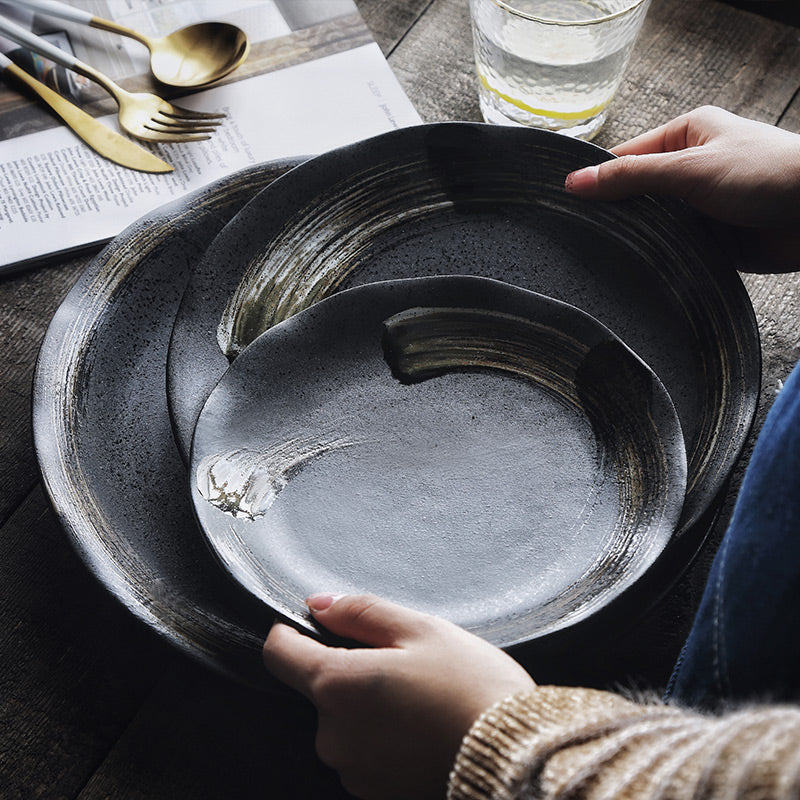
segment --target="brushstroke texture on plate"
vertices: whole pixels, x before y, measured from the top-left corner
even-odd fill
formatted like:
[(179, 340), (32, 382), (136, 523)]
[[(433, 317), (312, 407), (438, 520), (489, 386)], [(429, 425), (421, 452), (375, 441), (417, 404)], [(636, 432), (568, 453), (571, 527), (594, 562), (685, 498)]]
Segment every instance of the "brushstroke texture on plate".
[(208, 398), (195, 429), (189, 483), (199, 521), (221, 562), (242, 585), (276, 611), (313, 631), (303, 599), (314, 591), (371, 592), (454, 621), (501, 646), (519, 644), (585, 620), (634, 583), (656, 559), (672, 535), (683, 504), (686, 474), (683, 439), (675, 409), (662, 384), (645, 364), (600, 323), (574, 307), (496, 280), (458, 276), (379, 282), (341, 292), (269, 329), (238, 356)]
[(674, 400), (687, 444), (689, 488), (679, 528), (685, 542), (677, 560), (685, 565), (704, 534), (715, 503), (745, 442), (755, 412), (760, 376), (760, 349), (754, 311), (727, 249), (713, 238), (699, 217), (681, 203), (649, 196), (613, 203), (589, 203), (563, 191), (567, 172), (612, 157), (599, 147), (553, 133), (473, 123), (442, 123), (403, 129), (318, 156), (270, 185), (237, 214), (209, 247), (191, 279), (176, 319), (168, 365), (168, 396), (178, 445), (187, 460), (193, 428), (206, 398), (233, 358), (261, 332), (337, 290), (377, 280), (457, 273), (497, 278), (576, 305), (607, 325), (655, 371)]

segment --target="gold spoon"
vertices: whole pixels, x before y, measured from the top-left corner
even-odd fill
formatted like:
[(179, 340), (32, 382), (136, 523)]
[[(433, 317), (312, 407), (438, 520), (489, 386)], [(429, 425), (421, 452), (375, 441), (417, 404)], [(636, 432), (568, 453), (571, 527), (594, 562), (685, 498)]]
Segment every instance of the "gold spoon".
[(88, 12), (55, 0), (18, 0), (18, 4), (55, 16), (135, 39), (150, 49), (150, 70), (158, 81), (167, 85), (179, 87), (195, 87), (210, 84), (231, 72), (244, 61), (249, 51), (249, 42), (245, 33), (234, 25), (218, 22), (197, 23), (180, 29), (164, 37), (150, 37), (109, 20), (94, 16)]

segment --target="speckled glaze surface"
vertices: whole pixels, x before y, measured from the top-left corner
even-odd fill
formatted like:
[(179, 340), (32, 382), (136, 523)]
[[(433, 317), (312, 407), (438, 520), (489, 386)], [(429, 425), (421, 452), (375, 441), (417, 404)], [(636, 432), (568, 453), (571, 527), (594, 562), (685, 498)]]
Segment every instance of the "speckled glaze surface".
[[(457, 273), (497, 278), (573, 304), (603, 322), (652, 367), (668, 389), (677, 410), (688, 446), (688, 490), (679, 532), (701, 537), (709, 514), (741, 450), (755, 413), (760, 373), (760, 349), (754, 313), (729, 252), (684, 204), (650, 196), (607, 204), (587, 203), (564, 192), (563, 181), (568, 171), (612, 157), (599, 147), (552, 133), (470, 123), (443, 123), (404, 129), (319, 156), (268, 187), (235, 216), (209, 248), (191, 280), (176, 320), (168, 372), (169, 397), (178, 444), (187, 459), (193, 427), (206, 398), (236, 354), (266, 328), (337, 290), (377, 280)], [(687, 538), (682, 560), (694, 549)]]
[(449, 619), (503, 647), (527, 642), (585, 620), (629, 588), (662, 553), (681, 514), (687, 472), (683, 438), (674, 405), (654, 373), (604, 326), (574, 307), (502, 282), (482, 278), (457, 276), (379, 282), (340, 292), (270, 328), (239, 355), (207, 399), (196, 427), (188, 486), (200, 524), (220, 561), (243, 586), (281, 615), (318, 634), (303, 600), (315, 591), (371, 592)]
[(116, 237), (91, 264), (55, 314), (40, 351), (35, 378), (33, 417), (36, 449), (47, 491), (66, 532), (91, 571), (132, 613), (184, 651), (243, 680), (261, 681), (260, 644), (272, 617), (221, 573), (196, 524), (185, 487), (185, 470), (172, 437), (165, 396), (166, 353), (174, 317), (191, 268), (226, 220), (259, 190), (298, 161), (270, 163), (247, 169), (151, 213)]

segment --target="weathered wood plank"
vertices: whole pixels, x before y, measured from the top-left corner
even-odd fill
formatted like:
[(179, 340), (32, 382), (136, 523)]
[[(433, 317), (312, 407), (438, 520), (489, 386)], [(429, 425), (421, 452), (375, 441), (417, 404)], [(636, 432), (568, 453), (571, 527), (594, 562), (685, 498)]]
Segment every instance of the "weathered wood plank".
[(32, 380), (36, 356), (52, 315), (83, 269), (86, 258), (71, 260), (60, 267), (42, 268), (26, 273), (0, 279), (0, 347), (2, 354), (2, 380), (0, 384), (0, 407), (2, 411), (2, 423), (0, 431), (0, 525), (29, 493), (39, 477), (33, 446), (31, 419), (31, 396)]
[(742, 275), (756, 312), (762, 344), (764, 375), (762, 382), (763, 404), (770, 404), (793, 366), (800, 360), (800, 280), (796, 273), (772, 275)]
[(4, 798), (72, 798), (79, 791), (149, 693), (156, 678), (175, 655), (103, 591), (72, 550), (41, 490), (36, 488), (0, 531), (0, 688), (0, 730), (3, 736), (0, 751), (0, 796)]
[(468, 0), (436, 0), (389, 57), (389, 62), (406, 92), (425, 122), (453, 120), (480, 120), (474, 66)]
[(367, 25), (385, 56), (390, 55), (398, 44), (430, 5), (433, 0), (403, 0), (399, 2), (395, 0), (356, 0), (359, 10)]
[(780, 127), (795, 132), (800, 132), (800, 86), (798, 90), (786, 108), (779, 122)]
[(742, 115), (775, 124), (800, 84), (800, 42), (794, 30), (769, 19), (741, 11), (714, 0), (699, 3), (694, 0), (655, 0), (650, 9), (607, 124), (596, 141), (606, 147), (703, 104), (715, 104)]

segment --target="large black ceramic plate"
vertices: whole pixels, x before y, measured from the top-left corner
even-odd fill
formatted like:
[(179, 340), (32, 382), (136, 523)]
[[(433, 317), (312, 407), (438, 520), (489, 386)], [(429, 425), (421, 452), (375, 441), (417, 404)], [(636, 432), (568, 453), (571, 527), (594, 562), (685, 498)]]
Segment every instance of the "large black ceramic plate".
[(630, 587), (654, 561), (671, 537), (683, 505), (686, 469), (683, 439), (674, 406), (657, 376), (604, 326), (572, 306), (495, 280), (457, 276), (372, 283), (333, 295), (268, 330), (238, 356), (206, 401), (193, 437), (189, 487), (200, 524), (223, 565), (248, 590), (280, 614), (313, 631), (304, 600), (314, 592), (372, 593), (451, 620), (502, 647), (528, 641), (582, 621)]
[(260, 189), (297, 162), (270, 163), (245, 170), (151, 213), (115, 238), (89, 266), (53, 318), (40, 352), (35, 378), (33, 415), (36, 450), (47, 490), (64, 528), (91, 571), (130, 611), (181, 649), (216, 667), (246, 680), (261, 679), (260, 647), (272, 616), (221, 573), (196, 524), (186, 488), (185, 470), (172, 437), (165, 396), (166, 353), (174, 317), (190, 271), (209, 242), (231, 216)]
[(339, 289), (371, 281), (459, 272), (500, 279), (576, 305), (604, 323), (655, 370), (673, 398), (688, 446), (688, 488), (678, 539), (712, 508), (746, 439), (756, 406), (760, 372), (759, 342), (754, 312), (728, 251), (712, 238), (697, 216), (682, 204), (650, 196), (602, 204), (585, 202), (563, 191), (564, 177), (572, 169), (612, 157), (594, 145), (548, 132), (468, 123), (443, 123), (400, 130), (319, 156), (270, 185), (237, 214), (210, 246), (190, 282), (176, 320), (168, 363), (168, 396), (179, 448), (187, 458), (192, 431), (202, 405), (236, 353), (265, 329)]

